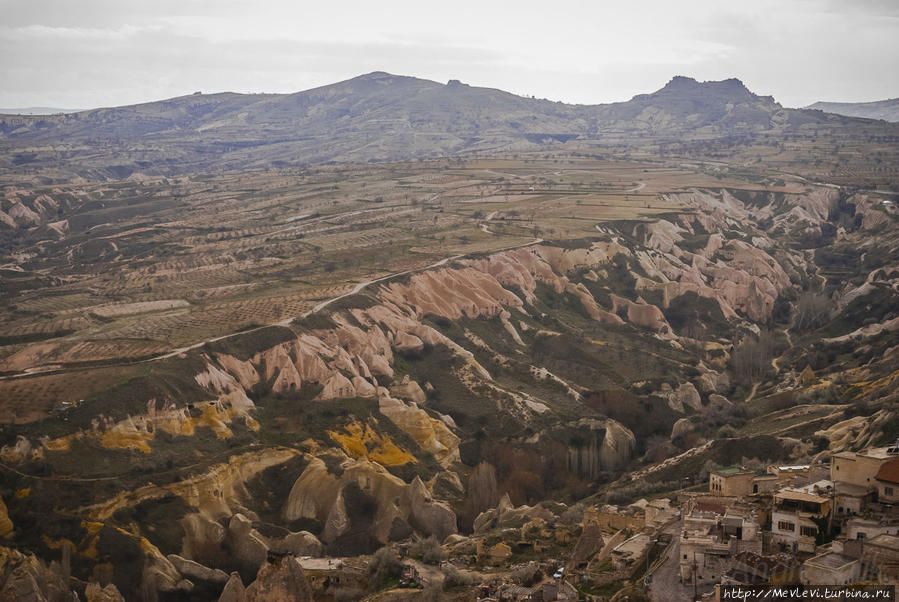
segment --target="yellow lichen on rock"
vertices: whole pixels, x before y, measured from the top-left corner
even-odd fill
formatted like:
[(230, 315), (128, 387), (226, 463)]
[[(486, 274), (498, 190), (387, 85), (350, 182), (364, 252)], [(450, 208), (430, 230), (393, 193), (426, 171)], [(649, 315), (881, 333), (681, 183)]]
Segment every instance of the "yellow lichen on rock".
[(76, 548), (75, 544), (70, 540), (66, 538), (53, 539), (44, 534), (41, 538), (45, 546), (49, 549), (56, 550), (61, 549), (66, 546), (73, 550), (77, 549)]
[(97, 544), (99, 540), (99, 533), (105, 523), (82, 520), (81, 525), (87, 532), (87, 534), (79, 546), (83, 555), (93, 559), (99, 559), (99, 554), (97, 548)]
[(349, 456), (357, 459), (362, 457), (385, 466), (394, 466), (418, 462), (412, 454), (396, 445), (387, 435), (383, 436), (372, 430), (368, 424), (364, 425), (357, 422), (353, 422), (345, 427), (345, 432), (327, 431), (330, 438), (340, 445)]
[(225, 439), (230, 438), (233, 434), (230, 428), (225, 424), (224, 420), (231, 420), (233, 412), (232, 407), (220, 413), (215, 404), (208, 404), (202, 411), (200, 416), (192, 420), (194, 426), (205, 426), (211, 428), (218, 439)]
[(391, 397), (382, 388), (379, 400), (379, 410), (399, 428), (407, 434), (424, 450), (431, 453), (442, 466), (448, 466), (455, 462), (460, 461), (459, 449), (460, 439), (448, 427), (445, 423), (428, 415), (425, 411), (413, 404), (406, 404), (399, 400)]
[(97, 545), (99, 538), (99, 533), (105, 523), (86, 521), (81, 521), (81, 527), (87, 532), (78, 545), (67, 538), (52, 539), (45, 534), (41, 536), (44, 544), (48, 549), (57, 550), (67, 547), (72, 551), (77, 551), (81, 556), (95, 560), (99, 559), (99, 553), (97, 549)]
[(8, 511), (1, 495), (0, 497), (0, 537), (4, 538), (13, 533), (14, 526), (8, 515)]
[[(189, 409), (176, 407), (171, 401), (158, 408), (155, 400), (150, 400), (147, 405), (147, 414), (134, 415), (115, 423), (106, 420), (96, 421), (92, 430), (82, 431), (54, 439), (44, 438), (40, 442), (46, 451), (70, 451), (72, 440), (89, 438), (96, 440), (106, 449), (134, 449), (150, 454), (157, 430), (176, 436), (195, 436), (197, 426), (210, 428), (220, 440), (231, 438), (233, 433), (229, 425), (241, 418), (249, 429), (257, 432), (260, 428), (259, 423), (249, 415), (249, 411), (255, 407), (242, 391), (235, 386), (229, 391), (219, 393), (218, 399), (196, 403), (195, 407), (200, 410), (199, 416), (192, 416)], [(17, 459), (26, 456), (25, 450), (15, 449), (7, 452), (11, 457), (14, 451)]]
[(810, 365), (807, 364), (804, 370), (800, 374), (799, 379), (801, 384), (808, 387), (813, 386), (816, 382), (816, 377)]
[[(143, 552), (148, 555), (152, 555), (157, 556), (161, 554), (157, 546), (153, 545), (149, 540), (144, 537), (140, 537), (139, 540), (140, 546)], [(127, 535), (132, 536), (134, 535), (120, 529), (121, 532)]]
[(118, 428), (119, 424), (116, 427), (105, 431), (100, 435), (100, 442), (102, 446), (108, 449), (136, 449), (148, 454), (152, 451), (148, 442), (153, 439), (153, 434), (135, 429)]
[(69, 451), (72, 438), (76, 435), (70, 435), (52, 439), (47, 439), (43, 441), (44, 448), (49, 451)]
[(896, 370), (888, 375), (878, 379), (870, 381), (856, 383), (862, 390), (863, 394), (869, 394), (879, 389), (887, 388), (892, 389), (899, 381), (899, 370)]

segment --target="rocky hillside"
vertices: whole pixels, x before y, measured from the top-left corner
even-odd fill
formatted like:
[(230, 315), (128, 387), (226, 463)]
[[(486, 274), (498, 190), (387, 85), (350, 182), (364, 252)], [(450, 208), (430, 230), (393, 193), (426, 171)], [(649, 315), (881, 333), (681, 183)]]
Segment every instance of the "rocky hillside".
[(805, 108), (847, 116), (881, 120), (891, 122), (899, 122), (899, 99), (890, 99), (880, 101), (856, 103), (826, 102), (817, 102)]
[[(811, 184), (800, 193), (686, 187), (667, 200), (682, 209), (654, 219), (601, 224), (590, 239), (535, 243), (504, 251), (461, 258), (380, 281), (281, 325), (257, 328), (147, 363), (142, 374), (100, 388), (74, 407), (63, 408), (52, 418), (3, 427), (0, 531), (22, 569), (23, 586), (49, 593), (59, 583), (61, 572), (34, 559), (57, 560), (79, 579), (109, 581), (128, 600), (151, 592), (163, 599), (215, 599), (223, 590), (286, 591), (302, 597), (302, 570), (284, 555), (365, 555), (392, 541), (427, 537), (456, 542), (514, 514), (516, 505), (550, 518), (585, 495), (624, 496), (676, 489), (710, 463), (805, 460), (833, 450), (883, 442), (899, 434), (896, 385), (899, 342), (899, 214), (880, 195)], [(692, 83), (677, 80), (665, 94), (679, 98)], [(732, 95), (738, 83), (722, 82), (721, 94)]]
[(679, 75), (656, 93), (640, 95), (627, 102), (604, 105), (572, 105), (516, 96), (499, 90), (473, 87), (453, 80), (446, 84), (377, 72), (332, 85), (288, 95), (201, 94), (138, 105), (47, 116), (0, 116), (0, 169), (17, 172), (22, 169), (51, 168), (84, 175), (122, 178), (134, 173), (182, 173), (189, 170), (232, 169), (347, 161), (394, 160), (479, 152), (514, 151), (568, 143), (576, 148), (604, 145), (640, 146), (665, 141), (682, 141), (683, 135), (703, 141), (758, 134), (779, 135), (788, 132), (804, 136), (816, 128), (857, 131), (865, 126), (847, 118), (810, 111), (784, 109), (770, 97), (756, 96), (737, 79), (703, 83)]

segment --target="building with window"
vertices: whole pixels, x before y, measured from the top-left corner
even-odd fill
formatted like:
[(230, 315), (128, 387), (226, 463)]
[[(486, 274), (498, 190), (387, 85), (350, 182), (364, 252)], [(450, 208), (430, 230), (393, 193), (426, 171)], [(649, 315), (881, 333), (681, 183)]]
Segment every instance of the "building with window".
[(818, 540), (824, 535), (831, 510), (831, 498), (813, 493), (790, 489), (782, 489), (774, 495), (774, 505), (772, 513), (772, 538), (775, 542), (799, 552), (814, 553)]
[(756, 515), (748, 508), (735, 506), (717, 511), (699, 510), (700, 504), (695, 504), (693, 510), (685, 516), (679, 544), (681, 578), (685, 583), (695, 578), (700, 583), (719, 579), (729, 565), (730, 559), (734, 554), (745, 551), (761, 553), (760, 527)]
[(831, 458), (831, 480), (835, 482), (841, 482), (871, 488), (876, 488), (876, 477), (882, 465), (898, 457), (895, 453), (891, 453), (891, 448), (884, 447), (882, 448), (872, 448), (858, 452), (845, 451), (834, 454)]
[(736, 497), (750, 495), (753, 491), (753, 484), (754, 472), (744, 470), (740, 467), (729, 467), (710, 472), (709, 488), (709, 492), (724, 496)]
[(834, 482), (836, 515), (838, 517), (846, 517), (862, 513), (869, 502), (873, 499), (874, 493), (869, 487), (843, 482)]
[(758, 474), (753, 477), (753, 483), (752, 494), (760, 494), (771, 493), (782, 487), (777, 475), (769, 473), (764, 474)]
[(876, 475), (877, 497), (879, 502), (892, 504), (899, 502), (899, 456), (881, 465), (880, 469)]

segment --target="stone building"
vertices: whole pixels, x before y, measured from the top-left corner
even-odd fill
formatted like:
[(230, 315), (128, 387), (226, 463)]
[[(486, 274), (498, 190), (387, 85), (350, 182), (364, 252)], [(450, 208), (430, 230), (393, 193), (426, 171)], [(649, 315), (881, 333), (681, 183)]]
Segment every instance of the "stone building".
[(772, 513), (772, 537), (775, 542), (795, 551), (811, 553), (815, 552), (818, 539), (822, 529), (822, 522), (826, 520), (831, 509), (831, 498), (820, 495), (791, 489), (784, 489), (774, 494), (774, 507)]
[(870, 448), (859, 452), (845, 451), (834, 454), (831, 458), (831, 480), (837, 483), (846, 483), (871, 488), (876, 488), (876, 477), (882, 465), (898, 456), (889, 452), (889, 448)]
[(804, 561), (801, 571), (801, 583), (805, 585), (844, 585), (855, 582), (859, 579), (861, 564), (858, 559), (839, 553), (829, 551)]
[(893, 504), (899, 502), (899, 456), (888, 461), (881, 465), (876, 475), (877, 498), (879, 502)]
[(746, 471), (739, 467), (729, 467), (710, 472), (709, 488), (709, 492), (719, 495), (737, 497), (753, 494), (753, 481), (754, 473), (751, 471)]

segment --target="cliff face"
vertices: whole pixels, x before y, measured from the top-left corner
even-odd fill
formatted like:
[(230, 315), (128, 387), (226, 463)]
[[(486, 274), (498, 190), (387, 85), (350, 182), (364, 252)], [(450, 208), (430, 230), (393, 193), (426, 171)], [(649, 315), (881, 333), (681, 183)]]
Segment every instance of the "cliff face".
[(108, 450), (134, 450), (149, 454), (154, 440), (160, 435), (192, 437), (198, 428), (209, 428), (219, 440), (232, 438), (231, 426), (236, 420), (252, 431), (258, 431), (259, 425), (251, 415), (254, 406), (239, 382), (217, 367), (207, 363), (207, 370), (195, 375), (196, 382), (208, 390), (209, 400), (192, 400), (191, 407), (179, 407), (172, 399), (161, 403), (154, 398), (147, 401), (145, 413), (134, 415), (118, 421), (101, 415), (94, 419), (90, 429), (83, 429), (58, 438), (42, 437), (40, 441), (41, 448), (35, 449), (29, 441), (22, 441), (14, 447), (5, 446), (0, 454), (12, 461), (22, 461), (35, 454), (41, 455), (44, 449), (55, 452), (68, 452), (74, 443), (93, 442)]
[(36, 226), (45, 226), (41, 231), (55, 238), (61, 237), (68, 229), (68, 221), (58, 219), (59, 214), (81, 200), (56, 188), (53, 194), (34, 194), (27, 190), (21, 190), (14, 187), (8, 187), (4, 192), (4, 196), (0, 200), (0, 223), (15, 229), (27, 229)]
[(58, 564), (54, 568), (49, 568), (32, 554), (24, 554), (16, 550), (0, 546), (0, 600), (13, 602), (24, 601), (40, 602), (50, 600), (65, 602), (73, 602), (79, 599), (77, 594), (69, 587), (66, 577)]
[(307, 582), (303, 569), (295, 558), (283, 556), (272, 560), (261, 567), (254, 582), (246, 589), (247, 602), (309, 602), (313, 600), (312, 591)]
[(373, 508), (371, 532), (381, 543), (386, 543), (397, 522), (405, 523), (428, 535), (434, 535), (441, 539), (456, 531), (455, 515), (448, 505), (434, 500), (424, 483), (417, 476), (410, 485), (391, 474), (379, 464), (363, 459), (354, 459), (332, 454), (330, 460), (339, 462), (339, 474), (329, 472), (327, 464), (321, 458), (314, 458), (292, 487), (283, 510), (285, 521), (295, 521), (302, 518), (318, 520), (324, 525), (322, 540), (330, 544), (351, 529), (354, 521), (360, 518), (347, 509), (347, 487), (353, 486), (372, 502)]
[(107, 520), (121, 509), (136, 506), (140, 503), (173, 495), (179, 497), (189, 506), (197, 509), (201, 514), (215, 520), (224, 516), (231, 516), (234, 510), (242, 508), (242, 502), (249, 497), (244, 484), (258, 473), (266, 469), (283, 463), (300, 453), (292, 449), (273, 448), (231, 456), (225, 463), (208, 466), (200, 475), (167, 485), (150, 485), (133, 490), (123, 491), (102, 503), (82, 508), (83, 514), (97, 520)]
[(623, 468), (632, 459), (636, 445), (635, 437), (631, 431), (616, 421), (610, 420), (605, 423), (606, 432), (599, 453), (600, 463), (603, 468), (614, 470)]

